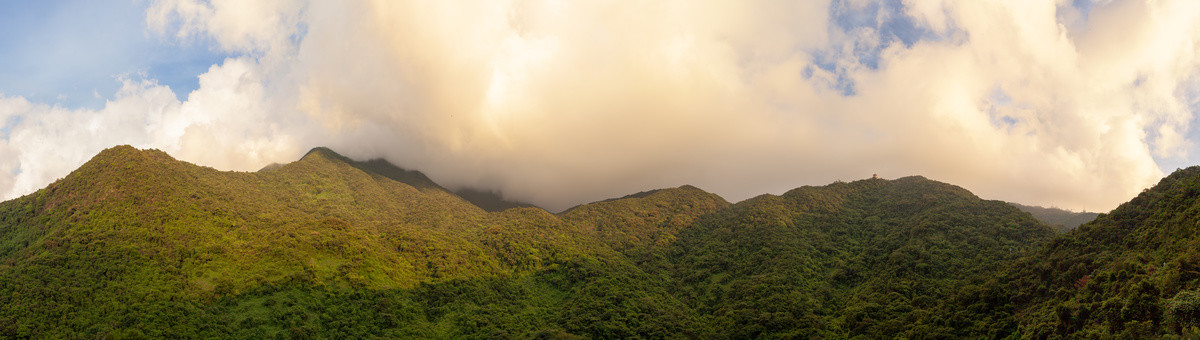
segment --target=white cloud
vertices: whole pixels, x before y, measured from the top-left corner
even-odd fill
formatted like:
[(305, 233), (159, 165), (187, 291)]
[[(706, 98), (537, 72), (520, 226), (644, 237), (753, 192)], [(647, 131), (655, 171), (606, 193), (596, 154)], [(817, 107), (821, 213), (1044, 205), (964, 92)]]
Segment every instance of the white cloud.
[(146, 22), (149, 29), (159, 32), (174, 31), (174, 36), (178, 39), (186, 41), (201, 37), (210, 36), (216, 40), (223, 49), (233, 52), (247, 52), (260, 54), (269, 52), (282, 53), (291, 45), (292, 37), (296, 35), (300, 17), (303, 10), (303, 2), (291, 0), (259, 0), (255, 1), (225, 0), (202, 1), (198, 0), (153, 0), (147, 11)]
[(304, 146), (296, 139), (305, 137), (307, 120), (297, 118), (276, 106), (273, 99), (266, 97), (256, 69), (261, 68), (250, 59), (228, 59), (221, 65), (214, 65), (200, 80), (200, 88), (189, 95), (187, 101), (180, 102), (170, 89), (151, 80), (123, 79), (120, 91), (99, 110), (75, 109), (31, 103), (20, 97), (0, 96), (0, 113), (10, 132), (6, 141), (0, 141), (0, 169), (16, 174), (0, 182), (0, 191), (9, 198), (29, 193), (69, 173), (103, 149), (114, 145), (127, 144), (142, 148), (158, 148), (187, 161), (229, 170), (254, 171), (264, 164), (294, 157)]
[[(26, 193), (73, 168), (99, 149), (118, 143), (161, 148), (185, 160), (224, 169), (251, 170), (268, 162), (292, 160), (309, 147), (326, 144), (357, 158), (384, 156), (403, 166), (420, 169), (445, 184), (491, 188), (553, 209), (655, 187), (695, 184), (735, 200), (803, 185), (861, 178), (877, 172), (887, 177), (918, 174), (964, 186), (986, 197), (1073, 208), (1108, 209), (1127, 199), (1162, 175), (1154, 157), (1186, 159), (1194, 142), (1188, 139), (1196, 104), (1200, 5), (1190, 1), (1116, 1), (1097, 4), (1086, 14), (1064, 1), (969, 1), (905, 0), (903, 13), (869, 13), (876, 25), (847, 27), (830, 19), (830, 5), (850, 11), (870, 9), (865, 2), (752, 2), (464, 1), (266, 2), (167, 0), (153, 2), (146, 18), (151, 30), (186, 41), (212, 39), (224, 50), (242, 54), (202, 74), (200, 88), (181, 103), (152, 82), (126, 80), (126, 89), (99, 111), (64, 109), (7, 97), (0, 99), (0, 117), (19, 116), (9, 141), (0, 148), (0, 167), (18, 166), (10, 194)], [(906, 16), (933, 37), (906, 46), (884, 35), (891, 20)], [(46, 148), (69, 150), (56, 157), (40, 158)], [(842, 86), (853, 84), (853, 95), (844, 96)]]

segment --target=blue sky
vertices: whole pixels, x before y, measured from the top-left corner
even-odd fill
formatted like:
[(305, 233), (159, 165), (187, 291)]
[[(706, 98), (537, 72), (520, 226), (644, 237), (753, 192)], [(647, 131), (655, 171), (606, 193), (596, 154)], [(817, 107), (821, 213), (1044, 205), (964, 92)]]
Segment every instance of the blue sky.
[(22, 96), (34, 102), (53, 103), (72, 108), (84, 107), (94, 109), (100, 108), (121, 87), (117, 77), (139, 78), (145, 76), (168, 86), (183, 100), (197, 85), (197, 76), (227, 57), (205, 39), (195, 39), (182, 43), (150, 33), (145, 28), (145, 1), (95, 1), (70, 0), (66, 1), (0, 1), (0, 93), (10, 96)]
[[(501, 190), (516, 199), (563, 206), (654, 188), (693, 184), (733, 199), (852, 178), (921, 175), (963, 186), (985, 197), (1032, 204), (1105, 210), (1125, 201), (1175, 168), (1192, 165), (1200, 138), (1200, 56), (1187, 46), (1200, 46), (1200, 2), (1190, 0), (1036, 1), (923, 1), (909, 9), (903, 0), (757, 1), (649, 3), (638, 1), (480, 3), (472, 0), (362, 2), (356, 1), (67, 1), (0, 1), (0, 172), (0, 197), (23, 195), (63, 176), (103, 148), (118, 144), (161, 149), (183, 160), (224, 170), (253, 170), (271, 162), (288, 162), (313, 146), (330, 146), (353, 157), (380, 157), (425, 172), (446, 185)], [(138, 81), (120, 95), (121, 79), (150, 80), (161, 87)], [(146, 28), (148, 6), (157, 30)]]

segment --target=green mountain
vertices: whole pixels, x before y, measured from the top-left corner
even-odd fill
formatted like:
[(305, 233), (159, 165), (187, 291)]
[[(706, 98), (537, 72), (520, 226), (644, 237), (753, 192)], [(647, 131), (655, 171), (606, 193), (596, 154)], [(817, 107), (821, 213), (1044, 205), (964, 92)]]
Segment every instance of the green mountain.
[(1012, 311), (1022, 336), (1040, 338), (1062, 337), (1139, 338), (1166, 336), (1200, 337), (1200, 235), (1196, 232), (1200, 221), (1200, 166), (1177, 171), (1125, 204), (1066, 234), (1013, 265), (1012, 270), (995, 281), (988, 290), (998, 303), (991, 306), (977, 305), (970, 309)]
[[(532, 207), (488, 213), (419, 176), (371, 163), (357, 163), (319, 147), (298, 161), (270, 170), (250, 173), (222, 172), (174, 160), (163, 152), (123, 146), (105, 150), (70, 175), (33, 194), (0, 204), (0, 334), (11, 336), (59, 337), (132, 336), (169, 337), (364, 336), (407, 337), (508, 336), (569, 331), (613, 336), (681, 333), (681, 306), (620, 255), (554, 215)], [(621, 301), (602, 299), (623, 290), (637, 292), (639, 300)], [(567, 306), (592, 306), (588, 310), (565, 313)]]
[[(1085, 285), (1103, 296), (1135, 296), (1119, 306), (1136, 309), (1149, 285), (1158, 289), (1160, 311), (1177, 311), (1145, 329), (1162, 332), (1193, 325), (1185, 312), (1191, 286), (1190, 249), (1175, 242), (1196, 216), (1141, 214), (1148, 209), (1192, 209), (1189, 203), (1149, 203), (1142, 197), (1058, 239), (1050, 228), (1009, 204), (981, 199), (959, 187), (922, 178), (874, 179), (795, 189), (779, 196), (765, 195), (734, 204), (692, 186), (655, 190), (578, 206), (555, 215), (531, 206), (486, 210), (415, 172), (379, 160), (358, 162), (321, 147), (299, 160), (253, 172), (223, 172), (178, 161), (161, 152), (121, 146), (105, 150), (68, 176), (28, 196), (0, 203), (0, 338), (110, 338), (518, 338), (977, 337), (1072, 334), (1063, 330), (1096, 330), (1097, 321), (1084, 308), (1098, 308), (1060, 285), (1090, 274)], [(1141, 241), (1166, 247), (1140, 262), (1104, 273), (1113, 255), (1144, 247)], [(1129, 222), (1121, 231), (1147, 235), (1139, 238), (1100, 232), (1109, 220)], [(1142, 232), (1151, 221), (1175, 221), (1170, 233)], [(1148, 312), (1129, 312), (1124, 331)], [(1170, 272), (1181, 278), (1176, 288), (1163, 284)], [(1141, 274), (1148, 283), (1114, 283)], [(1062, 312), (1071, 315), (1066, 327), (1053, 323)], [(1034, 278), (1052, 278), (1044, 287), (1031, 283)], [(1106, 239), (1085, 239), (1090, 234), (1114, 235)]]
[(1033, 217), (1046, 224), (1052, 227), (1057, 231), (1064, 233), (1081, 225), (1091, 221), (1100, 215), (1099, 213), (1083, 212), (1077, 212), (1054, 208), (1048, 208), (1036, 206), (1030, 206), (1009, 202), (1014, 206), (1023, 211), (1030, 213)]
[[(422, 191), (433, 191), (450, 192), (445, 188), (441, 186), (419, 171), (403, 169), (392, 164), (383, 159), (373, 159), (366, 161), (355, 161), (337, 154), (328, 148), (318, 147), (309, 152), (320, 152), (368, 173), (384, 176), (395, 181), (406, 184)], [(463, 188), (452, 193), (458, 197), (488, 212), (495, 212), (514, 208), (535, 206), (527, 203), (507, 200), (500, 194), (492, 191), (481, 191), (468, 188)], [(280, 164), (274, 163), (263, 168), (260, 172), (273, 170), (283, 166)]]
[(737, 338), (771, 337), (834, 338), (864, 336), (868, 338), (935, 337), (950, 330), (922, 319), (937, 310), (940, 303), (963, 285), (982, 282), (1001, 271), (1004, 263), (1015, 259), (1052, 239), (1053, 231), (1006, 203), (982, 200), (962, 188), (918, 177), (908, 177), (895, 180), (872, 179), (792, 190), (781, 196), (763, 195), (706, 217), (680, 234), (669, 258), (680, 281), (681, 297), (695, 307), (707, 327), (703, 337), (730, 336)]
[(514, 208), (529, 207), (537, 207), (531, 204), (523, 202), (505, 199), (501, 193), (490, 191), (485, 191), (468, 188), (465, 188), (454, 191), (456, 195), (489, 212), (496, 212)]
[(612, 249), (631, 255), (647, 255), (652, 252), (659, 251), (675, 242), (678, 234), (683, 229), (690, 226), (701, 217), (728, 207), (729, 203), (719, 196), (692, 186), (684, 186), (679, 188), (654, 190), (579, 206), (571, 208), (560, 214), (563, 219), (571, 223), (584, 234), (600, 241)]

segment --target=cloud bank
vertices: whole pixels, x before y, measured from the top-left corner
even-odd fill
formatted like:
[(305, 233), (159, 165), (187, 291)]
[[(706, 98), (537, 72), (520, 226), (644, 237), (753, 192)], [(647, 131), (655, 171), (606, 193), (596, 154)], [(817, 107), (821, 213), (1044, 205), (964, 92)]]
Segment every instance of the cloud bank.
[(986, 198), (1088, 210), (1110, 209), (1161, 178), (1164, 165), (1190, 162), (1196, 137), (1191, 125), (1200, 101), (1200, 3), (1192, 1), (943, 1), (939, 0), (755, 2), (469, 1), (292, 1), (164, 0), (152, 1), (145, 20), (150, 33), (179, 42), (214, 41), (217, 49), (235, 55), (200, 75), (200, 86), (183, 100), (149, 76), (122, 79), (123, 89), (100, 110), (71, 109), (0, 94), (0, 115), (8, 138), (0, 144), (0, 167), (14, 175), (0, 178), (0, 191), (10, 198), (30, 192), (65, 174), (105, 147), (121, 143), (158, 148), (184, 160), (225, 170), (254, 170), (268, 163), (293, 161), (312, 146), (327, 145), (354, 158), (384, 157), (399, 165), (424, 171), (442, 184), (500, 190), (510, 197), (553, 209), (653, 188), (692, 184), (734, 200), (804, 185), (869, 177), (873, 172), (889, 178), (917, 174), (963, 186)]

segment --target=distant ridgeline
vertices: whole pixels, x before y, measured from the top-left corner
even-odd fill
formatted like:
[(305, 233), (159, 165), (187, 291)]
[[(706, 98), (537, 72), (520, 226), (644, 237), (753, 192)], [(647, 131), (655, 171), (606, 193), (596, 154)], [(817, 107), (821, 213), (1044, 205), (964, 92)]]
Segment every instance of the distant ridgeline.
[[(382, 159), (374, 159), (363, 162), (354, 161), (337, 154), (328, 148), (319, 147), (310, 151), (309, 154), (316, 152), (326, 153), (354, 167), (369, 173), (377, 174), (419, 189), (430, 190), (449, 191), (430, 179), (424, 174), (418, 171), (400, 168)], [(462, 188), (453, 193), (459, 197), (486, 211), (492, 212), (501, 211), (512, 208), (525, 207), (535, 207), (534, 205), (522, 202), (507, 200), (499, 192), (478, 190), (470, 188)], [(260, 172), (270, 171), (283, 167), (283, 164), (273, 163), (260, 170)]]
[(782, 195), (762, 195), (736, 204), (692, 186), (655, 190), (578, 206), (557, 214), (481, 191), (448, 191), (419, 172), (402, 169), (381, 160), (353, 161), (325, 148), (314, 149), (298, 161), (253, 172), (223, 172), (175, 160), (163, 152), (122, 146), (105, 150), (66, 177), (31, 195), (0, 203), (0, 337), (5, 338), (669, 338), (871, 338), (1140, 337), (1200, 335), (1200, 240), (1194, 231), (1200, 219), (1200, 167), (1180, 170), (1118, 209), (1061, 235), (1029, 213), (1003, 202), (983, 200), (959, 187), (918, 177), (866, 180), (794, 189)]
[(1055, 208), (1049, 208), (1034, 206), (1030, 206), (1009, 202), (1021, 210), (1029, 213), (1036, 219), (1050, 226), (1060, 232), (1066, 232), (1088, 222), (1093, 220), (1100, 215), (1099, 213), (1087, 212), (1076, 212)]

